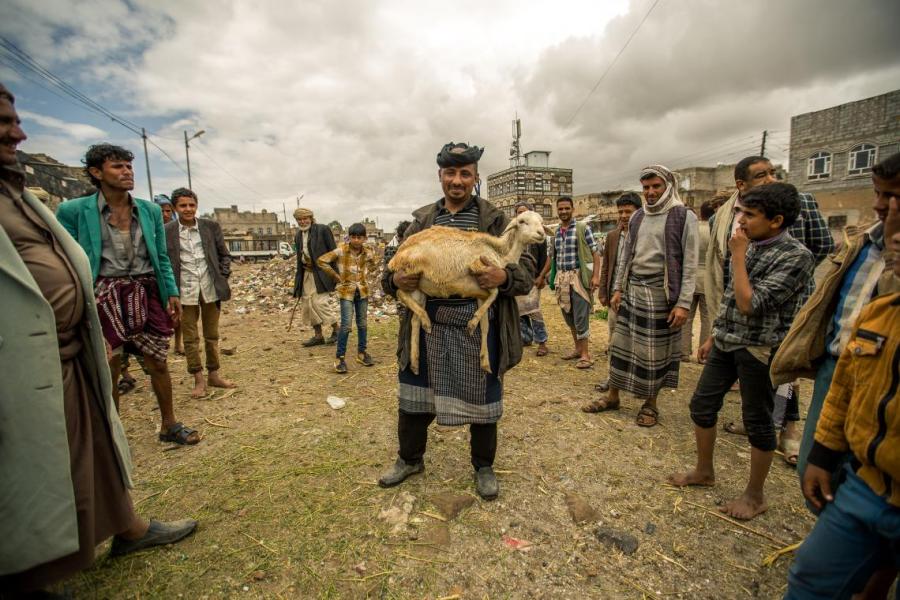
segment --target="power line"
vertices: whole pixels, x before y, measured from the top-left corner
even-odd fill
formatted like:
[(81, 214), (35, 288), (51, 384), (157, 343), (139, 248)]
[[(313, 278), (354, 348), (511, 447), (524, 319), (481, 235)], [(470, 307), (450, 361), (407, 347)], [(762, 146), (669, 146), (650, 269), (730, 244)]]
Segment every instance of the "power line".
[(199, 149), (214, 165), (251, 193), (257, 196), (262, 196), (262, 194), (243, 182), (215, 160), (208, 152), (204, 150), (201, 144), (195, 144), (194, 147)]
[(650, 8), (628, 38), (625, 43), (614, 57), (612, 61), (582, 102), (576, 109), (564, 127), (568, 128), (596, 90), (597, 90), (604, 79), (611, 70), (630, 43), (657, 5), (660, 0), (655, 0)]

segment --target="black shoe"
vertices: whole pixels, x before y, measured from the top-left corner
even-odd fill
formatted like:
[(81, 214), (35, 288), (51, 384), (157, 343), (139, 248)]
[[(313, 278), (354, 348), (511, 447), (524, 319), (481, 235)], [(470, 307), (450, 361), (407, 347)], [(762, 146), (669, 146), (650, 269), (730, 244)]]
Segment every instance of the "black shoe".
[(424, 463), (420, 462), (413, 464), (407, 464), (403, 459), (398, 457), (394, 464), (389, 470), (382, 474), (378, 481), (379, 486), (384, 488), (396, 486), (412, 475), (420, 473), (424, 471)]
[(486, 500), (491, 500), (496, 499), (499, 493), (499, 484), (491, 466), (486, 466), (478, 469), (475, 474), (476, 486), (476, 490), (481, 497)]
[(338, 338), (338, 334), (336, 330), (333, 330), (332, 335), (331, 333), (330, 337), (324, 342), (329, 345), (333, 345), (336, 344)]
[(334, 364), (334, 368), (336, 373), (344, 374), (348, 372), (347, 365), (343, 357), (340, 357), (335, 360)]
[(184, 519), (178, 521), (168, 522), (150, 521), (148, 530), (142, 538), (132, 541), (126, 540), (118, 535), (114, 536), (109, 554), (113, 558), (154, 546), (175, 543), (188, 536), (196, 529), (198, 522), (192, 519)]
[(325, 339), (321, 336), (314, 336), (302, 343), (302, 347), (311, 347), (326, 344)]
[(372, 367), (375, 363), (371, 356), (366, 352), (358, 353), (356, 360), (359, 363), (367, 367)]

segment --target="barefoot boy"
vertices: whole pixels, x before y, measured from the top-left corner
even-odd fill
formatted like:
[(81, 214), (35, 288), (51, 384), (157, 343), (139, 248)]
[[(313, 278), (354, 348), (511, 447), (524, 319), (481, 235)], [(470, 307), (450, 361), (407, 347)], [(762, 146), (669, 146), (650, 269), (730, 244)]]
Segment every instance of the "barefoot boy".
[[(320, 269), (335, 280), (340, 302), (340, 327), (338, 335), (334, 368), (337, 373), (347, 373), (345, 354), (351, 327), (351, 321), (355, 310), (358, 340), (357, 362), (365, 366), (373, 366), (374, 362), (367, 352), (367, 310), (368, 298), (367, 271), (370, 266), (374, 268), (374, 257), (372, 251), (364, 246), (367, 236), (365, 226), (356, 222), (348, 229), (349, 243), (341, 243), (333, 250), (319, 257), (317, 262)], [(338, 271), (334, 270), (330, 264), (337, 261)]]
[(768, 509), (762, 489), (777, 445), (772, 415), (774, 396), (768, 374), (769, 359), (786, 334), (802, 300), (804, 289), (814, 270), (814, 259), (809, 250), (786, 231), (799, 215), (800, 202), (797, 190), (790, 184), (772, 183), (755, 188), (743, 198), (736, 214), (740, 227), (729, 240), (732, 276), (725, 293), (711, 336), (698, 351), (698, 358), (705, 366), (690, 404), (697, 445), (697, 463), (694, 471), (670, 475), (669, 480), (674, 485), (713, 485), (715, 480), (713, 462), (717, 416), (722, 407), (724, 396), (736, 379), (740, 380), (743, 420), (751, 446), (751, 469), (749, 482), (743, 494), (719, 509), (724, 513), (738, 519), (750, 519)]

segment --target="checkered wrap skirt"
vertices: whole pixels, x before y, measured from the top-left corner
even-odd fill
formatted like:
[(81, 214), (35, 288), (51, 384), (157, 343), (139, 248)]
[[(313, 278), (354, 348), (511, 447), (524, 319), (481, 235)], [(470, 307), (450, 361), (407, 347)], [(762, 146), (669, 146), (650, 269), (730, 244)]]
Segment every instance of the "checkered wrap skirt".
[(492, 374), (485, 373), (480, 366), (480, 327), (471, 335), (465, 326), (477, 310), (477, 302), (467, 299), (429, 299), (425, 307), (433, 325), (431, 334), (420, 333), (420, 372), (417, 376), (408, 368), (400, 372), (398, 394), (400, 409), (404, 413), (433, 414), (440, 425), (484, 424), (497, 422), (502, 414), (502, 381), (495, 375), (499, 356), (499, 340), (496, 332), (494, 308), (489, 309), (488, 351)]
[(643, 277), (631, 274), (616, 320), (616, 324), (610, 344), (610, 368), (609, 383), (611, 387), (626, 391), (644, 399), (657, 394), (664, 387), (677, 388), (679, 380), (681, 329), (670, 329), (667, 322), (670, 309), (666, 296), (663, 275)]

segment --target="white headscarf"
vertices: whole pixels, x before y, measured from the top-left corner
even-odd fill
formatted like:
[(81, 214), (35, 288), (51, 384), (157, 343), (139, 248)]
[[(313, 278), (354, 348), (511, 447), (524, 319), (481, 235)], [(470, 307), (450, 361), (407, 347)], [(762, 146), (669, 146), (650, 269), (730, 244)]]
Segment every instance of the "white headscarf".
[(646, 199), (643, 206), (645, 213), (652, 215), (666, 214), (672, 207), (684, 205), (678, 194), (677, 176), (667, 168), (661, 165), (650, 165), (642, 170), (640, 175), (641, 179), (649, 175), (654, 175), (659, 177), (665, 181), (666, 185), (666, 189), (662, 196), (652, 205)]

